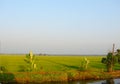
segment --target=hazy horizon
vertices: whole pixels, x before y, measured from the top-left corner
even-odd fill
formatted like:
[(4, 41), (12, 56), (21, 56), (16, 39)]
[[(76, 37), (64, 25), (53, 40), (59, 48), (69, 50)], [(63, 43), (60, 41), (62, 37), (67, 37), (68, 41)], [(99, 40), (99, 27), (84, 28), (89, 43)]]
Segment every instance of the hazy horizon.
[(90, 55), (94, 54), (98, 55), (105, 54), (111, 50), (112, 48), (112, 43), (116, 44), (116, 45), (115, 49), (120, 48), (120, 0), (0, 0), (0, 52), (3, 53), (27, 53), (31, 50), (35, 53), (56, 54), (71, 54), (82, 55), (86, 54)]

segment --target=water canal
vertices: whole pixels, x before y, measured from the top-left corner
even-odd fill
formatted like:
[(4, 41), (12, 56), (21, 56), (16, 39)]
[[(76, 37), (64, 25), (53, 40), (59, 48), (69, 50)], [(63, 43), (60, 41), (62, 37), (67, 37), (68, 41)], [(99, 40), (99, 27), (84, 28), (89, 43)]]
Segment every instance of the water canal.
[(57, 82), (45, 83), (42, 84), (120, 84), (120, 78), (116, 79), (112, 79), (106, 80), (95, 80), (97, 81), (93, 80), (82, 81), (78, 81), (66, 82)]

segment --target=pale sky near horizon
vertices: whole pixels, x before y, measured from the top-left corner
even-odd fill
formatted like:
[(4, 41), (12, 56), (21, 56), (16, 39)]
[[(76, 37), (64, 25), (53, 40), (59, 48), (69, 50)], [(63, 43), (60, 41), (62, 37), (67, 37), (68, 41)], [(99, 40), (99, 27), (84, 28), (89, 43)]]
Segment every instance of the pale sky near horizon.
[(31, 50), (35, 53), (57, 54), (105, 54), (112, 49), (112, 44), (115, 43), (116, 45), (116, 49), (120, 47), (120, 0), (0, 0), (0, 39), (1, 43), (0, 50), (1, 53), (27, 53)]

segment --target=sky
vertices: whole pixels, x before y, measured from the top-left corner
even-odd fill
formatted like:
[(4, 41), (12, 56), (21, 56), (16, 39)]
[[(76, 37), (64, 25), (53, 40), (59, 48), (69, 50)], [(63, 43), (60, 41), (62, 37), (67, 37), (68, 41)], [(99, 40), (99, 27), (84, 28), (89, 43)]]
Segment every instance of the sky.
[(115, 49), (120, 48), (120, 0), (0, 0), (0, 52), (3, 53), (29, 53), (32, 49), (33, 53), (58, 54), (71, 54), (80, 55), (107, 54), (112, 49), (112, 45), (114, 42), (116, 46)]

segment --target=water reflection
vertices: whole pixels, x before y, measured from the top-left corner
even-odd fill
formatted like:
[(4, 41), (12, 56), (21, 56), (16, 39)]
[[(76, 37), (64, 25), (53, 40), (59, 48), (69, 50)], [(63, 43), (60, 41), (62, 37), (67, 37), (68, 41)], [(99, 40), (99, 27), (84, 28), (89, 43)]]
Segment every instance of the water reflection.
[[(64, 82), (55, 82), (41, 83), (29, 83), (30, 84), (120, 84), (120, 77), (119, 79), (115, 79), (103, 80), (91, 81), (93, 80), (85, 81), (78, 81)], [(19, 84), (17, 83), (4, 83), (7, 84)], [(1, 82), (0, 84), (2, 84)], [(25, 84), (25, 83), (24, 82), (24, 84)], [(28, 84), (28, 83), (27, 83), (27, 84)]]
[(120, 79), (108, 79), (110, 80), (105, 80), (107, 81), (101, 84), (120, 84)]
[(114, 80), (112, 79), (108, 80), (106, 80), (106, 84), (114, 84)]
[(120, 79), (110, 79), (108, 80), (103, 80), (91, 81), (93, 80), (85, 81), (80, 81), (66, 82), (58, 82), (60, 83), (56, 82), (48, 83), (42, 83), (45, 84), (120, 84)]

